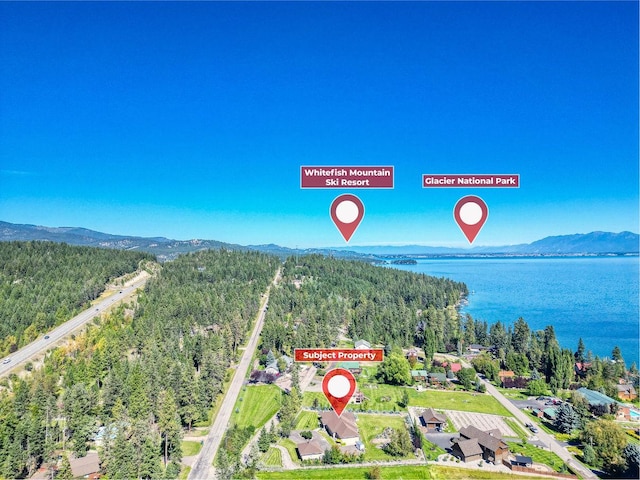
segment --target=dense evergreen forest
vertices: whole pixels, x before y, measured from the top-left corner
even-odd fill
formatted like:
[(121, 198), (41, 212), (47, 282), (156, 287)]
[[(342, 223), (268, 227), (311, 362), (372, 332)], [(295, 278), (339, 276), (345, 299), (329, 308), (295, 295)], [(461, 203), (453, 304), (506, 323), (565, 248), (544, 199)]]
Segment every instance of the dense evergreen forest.
[(443, 348), (446, 343), (455, 341), (461, 336), (462, 329), (455, 306), (467, 292), (466, 285), (446, 279), (379, 267), (362, 262), (337, 260), (317, 255), (311, 255), (298, 258), (291, 257), (284, 263), (282, 286), (273, 291), (262, 337), (264, 346), (291, 354), (293, 348), (328, 347), (337, 341), (340, 333), (353, 339), (364, 339), (374, 344), (407, 347), (424, 338), (426, 331), (436, 332), (437, 343), (433, 348)]
[(49, 242), (0, 242), (0, 357), (9, 354), (33, 340), (51, 328), (67, 320), (75, 314), (88, 307), (89, 302), (97, 298), (110, 280), (136, 270), (141, 260), (153, 260), (152, 256), (146, 253), (74, 246)]
[(52, 461), (56, 450), (69, 448), (82, 457), (98, 434), (102, 441), (100, 449), (103, 471), (111, 478), (175, 478), (179, 470), (180, 444), (183, 430), (199, 420), (205, 419), (222, 387), (225, 375), (258, 310), (260, 299), (279, 266), (279, 259), (258, 253), (231, 252), (222, 250), (201, 252), (184, 256), (165, 264), (155, 278), (149, 282), (137, 305), (120, 308), (76, 337), (66, 346), (57, 348), (46, 356), (43, 368), (34, 370), (31, 376), (21, 379), (14, 375), (0, 383), (0, 477), (17, 478), (32, 474), (35, 469)]

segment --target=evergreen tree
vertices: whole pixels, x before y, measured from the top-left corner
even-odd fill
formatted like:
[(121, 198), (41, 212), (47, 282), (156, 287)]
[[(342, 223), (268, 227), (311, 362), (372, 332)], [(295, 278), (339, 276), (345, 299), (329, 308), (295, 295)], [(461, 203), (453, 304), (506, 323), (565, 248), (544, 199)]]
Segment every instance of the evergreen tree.
[(65, 452), (62, 456), (61, 465), (56, 476), (56, 479), (65, 480), (72, 480), (74, 477), (71, 468), (70, 462), (68, 457)]
[(556, 410), (556, 414), (554, 422), (554, 426), (562, 433), (571, 433), (575, 429), (580, 427), (580, 417), (570, 404), (565, 402), (560, 405)]
[(585, 361), (585, 346), (582, 338), (580, 337), (578, 342), (577, 349), (574, 355), (576, 362), (580, 363), (584, 363)]
[(180, 460), (180, 439), (181, 429), (174, 395), (172, 390), (162, 390), (158, 397), (158, 407), (157, 418), (158, 428), (162, 438), (164, 465), (167, 465), (169, 458), (169, 451), (174, 452), (178, 454), (171, 457), (176, 460)]

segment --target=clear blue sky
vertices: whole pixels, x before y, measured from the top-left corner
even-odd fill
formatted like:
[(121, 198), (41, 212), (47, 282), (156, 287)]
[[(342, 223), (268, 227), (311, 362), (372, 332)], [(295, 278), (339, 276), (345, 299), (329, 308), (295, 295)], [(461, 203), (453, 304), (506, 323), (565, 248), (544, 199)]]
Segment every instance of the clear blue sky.
[[(464, 194), (480, 195), (489, 206), (489, 218), (473, 245), (499, 245), (529, 242), (550, 235), (607, 231), (638, 231), (638, 2), (537, 2), (295, 3), (273, 2), (229, 3), (205, 2), (190, 3), (0, 2), (0, 220), (51, 226), (80, 226), (118, 234), (214, 239), (243, 244), (275, 243), (291, 247), (340, 246), (345, 243), (328, 216), (330, 203), (340, 193), (357, 193), (367, 207), (365, 217), (349, 245), (412, 244), (462, 246), (469, 245), (453, 220), (453, 206)], [(378, 165), (396, 166), (395, 190), (300, 190), (300, 165)], [(520, 173), (520, 189), (422, 189), (422, 173)]]

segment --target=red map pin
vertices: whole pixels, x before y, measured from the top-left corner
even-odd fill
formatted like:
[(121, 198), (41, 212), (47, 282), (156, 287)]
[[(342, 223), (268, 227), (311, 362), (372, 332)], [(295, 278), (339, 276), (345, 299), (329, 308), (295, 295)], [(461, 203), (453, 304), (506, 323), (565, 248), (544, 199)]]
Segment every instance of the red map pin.
[(337, 368), (331, 370), (325, 374), (322, 384), (323, 392), (337, 415), (340, 417), (344, 409), (349, 402), (356, 389), (356, 380), (350, 371), (342, 368)]
[(343, 194), (334, 199), (331, 205), (330, 210), (331, 218), (342, 235), (347, 243), (355, 231), (358, 227), (364, 216), (364, 206), (362, 202), (357, 196), (349, 194)]
[(474, 243), (473, 242), (485, 223), (488, 217), (488, 208), (486, 204), (480, 197), (474, 196), (465, 196), (458, 201), (454, 208), (454, 219), (470, 243)]

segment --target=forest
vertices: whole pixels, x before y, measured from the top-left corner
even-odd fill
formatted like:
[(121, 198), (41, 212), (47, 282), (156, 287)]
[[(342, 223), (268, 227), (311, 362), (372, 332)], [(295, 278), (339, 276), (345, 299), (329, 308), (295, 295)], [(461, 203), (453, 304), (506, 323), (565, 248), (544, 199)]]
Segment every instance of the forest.
[[(196, 422), (206, 419), (221, 389), (226, 373), (258, 310), (261, 295), (272, 279), (280, 263), (278, 259), (258, 253), (244, 253), (219, 250), (185, 255), (165, 264), (157, 275), (149, 281), (137, 304), (119, 308), (74, 338), (67, 344), (48, 353), (42, 366), (24, 379), (14, 375), (0, 383), (0, 478), (18, 478), (33, 474), (38, 467), (52, 465), (61, 449), (71, 450), (76, 456), (83, 456), (101, 431), (101, 458), (103, 471), (110, 478), (175, 478), (179, 471), (181, 434)], [(64, 265), (71, 257), (59, 257), (58, 262)], [(65, 284), (68, 280), (62, 276), (58, 279)]]
[(426, 330), (436, 331), (437, 344), (433, 348), (444, 348), (445, 344), (456, 341), (463, 329), (454, 306), (468, 293), (466, 285), (446, 279), (375, 266), (364, 262), (337, 260), (317, 255), (301, 257), (290, 257), (284, 264), (281, 286), (273, 291), (262, 337), (264, 348), (291, 354), (293, 348), (331, 347), (341, 334), (354, 340), (364, 339), (374, 344), (407, 347), (424, 337)]
[(0, 331), (0, 357), (5, 356), (22, 347), (53, 327), (58, 325), (88, 307), (89, 303), (101, 294), (108, 282), (127, 273), (135, 271), (142, 260), (153, 260), (152, 256), (147, 253), (73, 246), (58, 243), (33, 241), (29, 242), (0, 242)]

